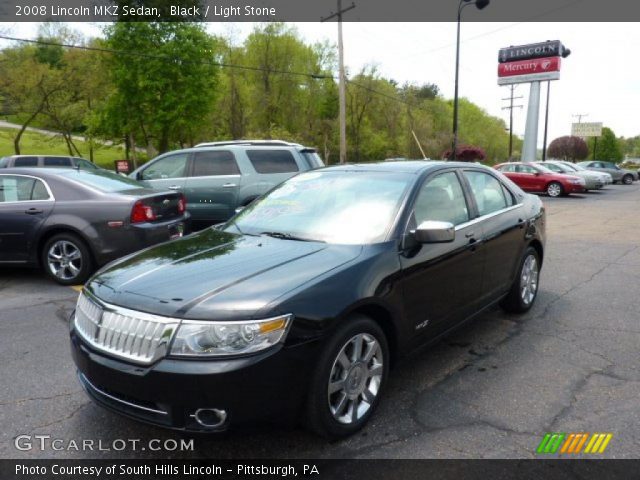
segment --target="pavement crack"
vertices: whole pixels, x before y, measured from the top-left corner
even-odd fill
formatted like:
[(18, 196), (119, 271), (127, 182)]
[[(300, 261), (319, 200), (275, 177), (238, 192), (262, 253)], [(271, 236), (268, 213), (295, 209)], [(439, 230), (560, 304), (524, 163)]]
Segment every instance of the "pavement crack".
[(14, 405), (18, 405), (26, 402), (35, 401), (50, 400), (63, 397), (67, 397), (81, 392), (81, 390), (77, 390), (79, 391), (67, 392), (63, 393), (45, 397), (31, 397), (19, 399), (10, 402), (6, 402), (0, 403), (0, 406)]
[(92, 403), (90, 400), (81, 404), (73, 410), (66, 416), (62, 418), (49, 423), (34, 426), (33, 429), (36, 430), (54, 425), (65, 422), (65, 421), (69, 420), (73, 417), (83, 408), (88, 405)]

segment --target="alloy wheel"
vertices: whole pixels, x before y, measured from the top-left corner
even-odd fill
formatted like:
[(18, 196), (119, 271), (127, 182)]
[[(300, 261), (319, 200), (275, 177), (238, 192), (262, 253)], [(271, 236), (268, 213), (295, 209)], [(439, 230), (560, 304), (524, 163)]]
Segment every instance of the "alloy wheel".
[(68, 281), (78, 276), (82, 269), (83, 261), (82, 254), (77, 246), (72, 242), (65, 240), (59, 240), (52, 244), (47, 253), (47, 259), (48, 267), (54, 276), (62, 280)]
[(525, 305), (530, 305), (533, 301), (536, 295), (538, 286), (538, 278), (539, 274), (538, 263), (535, 256), (531, 254), (527, 256), (523, 264), (520, 283), (521, 299)]
[(334, 419), (343, 424), (353, 424), (360, 420), (371, 408), (380, 390), (384, 370), (383, 365), (383, 351), (378, 341), (372, 334), (361, 333), (354, 336), (346, 342), (334, 360), (327, 388), (329, 409)]
[(547, 192), (549, 196), (553, 197), (557, 197), (561, 195), (562, 191), (562, 188), (559, 184), (555, 183), (551, 183), (547, 188)]

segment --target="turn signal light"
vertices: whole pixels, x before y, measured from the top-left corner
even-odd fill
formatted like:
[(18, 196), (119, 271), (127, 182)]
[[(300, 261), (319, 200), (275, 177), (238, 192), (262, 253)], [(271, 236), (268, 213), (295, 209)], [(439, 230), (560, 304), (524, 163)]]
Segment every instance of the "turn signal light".
[(184, 195), (182, 193), (179, 198), (177, 208), (178, 206), (178, 211), (181, 215), (182, 214), (185, 212), (186, 208), (186, 200)]

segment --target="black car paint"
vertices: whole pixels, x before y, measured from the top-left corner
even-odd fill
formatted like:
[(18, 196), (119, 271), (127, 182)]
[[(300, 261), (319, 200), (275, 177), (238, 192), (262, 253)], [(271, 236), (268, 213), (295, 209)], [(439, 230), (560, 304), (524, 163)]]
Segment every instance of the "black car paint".
[[(479, 168), (468, 164), (419, 162), (421, 166), (403, 164), (395, 165), (331, 167), (348, 170), (353, 168), (406, 169), (416, 175), (386, 242), (369, 245), (338, 245), (249, 236), (212, 229), (132, 255), (113, 264), (89, 281), (85, 289), (102, 301), (159, 315), (202, 320), (242, 320), (293, 313), (295, 318), (284, 345), (252, 356), (217, 360), (183, 360), (167, 357), (148, 367), (135, 366), (94, 351), (72, 331), (72, 351), (79, 371), (95, 384), (126, 396), (172, 406), (174, 416), (166, 426), (179, 429), (198, 430), (189, 420), (189, 412), (200, 407), (227, 408), (231, 413), (230, 423), (259, 420), (294, 420), (303, 406), (308, 383), (325, 340), (338, 325), (357, 311), (375, 319), (385, 332), (396, 358), (445, 334), (504, 297), (513, 281), (525, 248), (532, 245), (543, 259), (544, 233), (544, 209), (539, 199), (523, 192), (497, 172), (481, 169), (501, 180), (513, 194), (518, 204), (504, 212), (476, 222), (477, 210), (469, 186), (461, 172)], [(420, 186), (431, 177), (451, 169), (457, 171), (467, 198), (472, 220), (458, 229), (453, 243), (419, 245), (412, 237), (411, 208)], [(102, 405), (143, 421), (159, 423), (121, 409), (92, 394)]]
[[(97, 265), (102, 265), (145, 247), (169, 240), (169, 229), (188, 221), (189, 214), (155, 222), (131, 224), (129, 220), (133, 203), (140, 199), (162, 197), (162, 192), (144, 188), (115, 192), (102, 192), (74, 180), (68, 175), (70, 169), (38, 168), (11, 168), (0, 171), (2, 176), (17, 175), (33, 177), (45, 181), (53, 194), (54, 200), (19, 202), (8, 204), (0, 203), (0, 214), (2, 245), (0, 263), (23, 264), (29, 266), (39, 266), (41, 250), (46, 239), (57, 233), (65, 232), (74, 233), (84, 240), (89, 247)], [(114, 228), (107, 224), (111, 221), (123, 221), (122, 227)], [(175, 192), (164, 192), (166, 196), (176, 197)], [(21, 238), (20, 242), (9, 243), (12, 238)]]

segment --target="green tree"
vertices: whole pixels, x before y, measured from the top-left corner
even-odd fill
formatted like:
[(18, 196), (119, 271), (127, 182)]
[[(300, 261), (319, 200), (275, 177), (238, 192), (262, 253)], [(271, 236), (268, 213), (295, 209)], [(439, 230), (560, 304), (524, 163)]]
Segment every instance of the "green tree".
[[(622, 161), (623, 157), (622, 150), (614, 132), (609, 127), (603, 127), (601, 137), (598, 138), (597, 146), (595, 148), (595, 155), (596, 159), (607, 161), (618, 162)], [(590, 153), (593, 156), (594, 143), (592, 139), (589, 143)]]
[(218, 68), (212, 63), (219, 60), (220, 41), (206, 33), (202, 24), (184, 22), (118, 22), (105, 29), (107, 47), (122, 53), (113, 55), (108, 63), (114, 90), (101, 117), (103, 129), (114, 135), (127, 138), (131, 151), (135, 152), (136, 143), (145, 145), (150, 153), (164, 152), (176, 145), (189, 145), (194, 143), (201, 132), (218, 93)]

